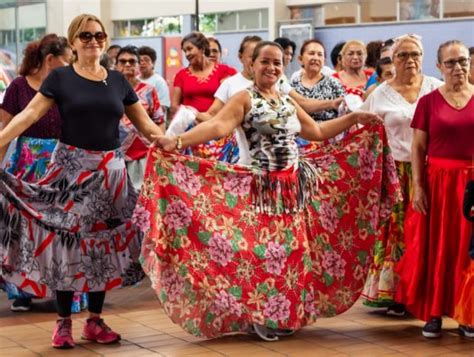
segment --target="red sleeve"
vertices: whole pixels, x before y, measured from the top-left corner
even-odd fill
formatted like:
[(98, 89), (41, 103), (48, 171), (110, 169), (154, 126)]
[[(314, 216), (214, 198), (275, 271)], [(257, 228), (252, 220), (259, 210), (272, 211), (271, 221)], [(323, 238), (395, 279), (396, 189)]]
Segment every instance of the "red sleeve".
[(173, 85), (174, 87), (178, 87), (182, 89), (183, 88), (184, 78), (185, 73), (186, 69), (181, 69), (175, 76)]
[(411, 125), (412, 128), (422, 130), (428, 133), (429, 129), (429, 113), (430, 115), (429, 107), (429, 103), (430, 93), (420, 98), (417, 105), (413, 119)]

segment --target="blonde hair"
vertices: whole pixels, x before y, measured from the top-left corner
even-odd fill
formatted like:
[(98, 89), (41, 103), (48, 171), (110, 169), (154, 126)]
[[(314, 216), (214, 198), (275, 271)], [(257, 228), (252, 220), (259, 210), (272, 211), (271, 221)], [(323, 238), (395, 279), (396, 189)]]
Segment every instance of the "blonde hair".
[(362, 41), (356, 40), (350, 40), (345, 43), (340, 52), (342, 56), (343, 55), (344, 55), (346, 51), (347, 51), (349, 46), (356, 45), (362, 48), (363, 53), (366, 57), (367, 53), (366, 46)]
[[(100, 25), (103, 32), (106, 33), (104, 24), (102, 22), (97, 16), (90, 14), (82, 14), (75, 17), (71, 22), (68, 28), (68, 33), (67, 38), (70, 45), (72, 48), (74, 40), (78, 37), (81, 32), (83, 32), (88, 22), (91, 21), (97, 22)], [(110, 41), (108, 36), (105, 43), (104, 49), (108, 48)], [(73, 61), (77, 61), (77, 55), (74, 50), (74, 56)]]

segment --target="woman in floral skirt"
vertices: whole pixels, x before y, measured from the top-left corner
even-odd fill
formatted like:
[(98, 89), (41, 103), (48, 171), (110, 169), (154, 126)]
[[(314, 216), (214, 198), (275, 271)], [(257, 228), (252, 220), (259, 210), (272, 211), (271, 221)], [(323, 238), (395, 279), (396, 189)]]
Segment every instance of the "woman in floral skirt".
[(375, 235), (381, 220), (388, 216), (396, 199), (398, 184), (394, 163), (387, 148), (383, 128), (379, 125), (369, 125), (333, 146), (323, 145), (319, 151), (300, 157), (295, 139), (298, 134), (309, 140), (323, 140), (334, 136), (358, 122), (364, 124), (381, 119), (371, 113), (356, 113), (318, 124), (287, 96), (277, 91), (275, 85), (283, 71), (281, 47), (274, 42), (261, 42), (256, 46), (253, 56), (254, 86), (236, 94), (214, 118), (177, 137), (158, 137), (155, 143), (166, 151), (179, 150), (229, 133), (236, 128), (241, 141), (239, 166), (154, 150), (149, 157), (143, 189), (133, 219), (146, 234), (142, 249), (142, 263), (167, 314), (187, 331), (198, 336), (216, 337), (226, 333), (248, 331), (252, 327), (264, 339), (275, 340), (280, 333), (298, 329), (314, 321), (320, 316), (334, 316), (350, 308), (357, 299), (364, 284)]
[(70, 348), (75, 345), (72, 336), (71, 305), (74, 292), (89, 292), (89, 315), (82, 333), (82, 338), (100, 343), (112, 343), (120, 340), (120, 335), (111, 330), (100, 317), (107, 289), (137, 282), (143, 275), (138, 262), (138, 256), (142, 236), (132, 223), (131, 218), (137, 197), (127, 176), (123, 155), (119, 149), (118, 127), (123, 112), (149, 140), (152, 134), (161, 134), (161, 130), (148, 117), (131, 86), (121, 74), (101, 67), (99, 61), (107, 45), (107, 36), (102, 23), (96, 16), (84, 14), (76, 17), (69, 26), (68, 41), (75, 54), (73, 65), (54, 69), (44, 81), (36, 95), (23, 111), (16, 115), (0, 133), (0, 149), (5, 147), (10, 141), (40, 119), (56, 103), (62, 118), (60, 141), (57, 145), (46, 173), (35, 183), (27, 183), (0, 169), (0, 258), (3, 278), (24, 290), (41, 297), (55, 293), (59, 315), (51, 344), (57, 348)]

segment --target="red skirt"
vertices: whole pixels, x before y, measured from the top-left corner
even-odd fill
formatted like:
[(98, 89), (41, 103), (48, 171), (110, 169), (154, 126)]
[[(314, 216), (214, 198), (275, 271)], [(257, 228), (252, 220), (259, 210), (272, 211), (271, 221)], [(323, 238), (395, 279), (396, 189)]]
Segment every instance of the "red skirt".
[[(468, 250), (472, 226), (463, 216), (462, 208), (464, 189), (469, 178), (471, 161), (436, 158), (429, 158), (427, 167), (426, 192), (429, 206), (427, 216), (414, 211), (410, 204), (405, 222), (405, 236), (406, 250), (397, 269), (400, 275), (400, 279), (397, 291), (397, 301), (404, 303), (412, 314), (422, 320), (427, 321), (431, 317), (454, 316), (455, 304), (459, 298), (462, 287), (462, 276), (469, 263)], [(474, 289), (470, 295), (474, 297)]]
[(469, 266), (463, 275), (463, 280), (461, 285), (461, 289), (460, 296), (457, 302), (455, 310), (455, 314), (454, 318), (459, 324), (474, 327), (474, 260), (472, 260)]
[(145, 233), (141, 260), (165, 311), (173, 321), (194, 335), (212, 337), (231, 332), (246, 331), (249, 324), (258, 323), (273, 328), (298, 329), (316, 320), (318, 316), (331, 317), (346, 311), (358, 299), (366, 278), (374, 242), (380, 223), (387, 219), (399, 194), (398, 178), (382, 126), (367, 126), (333, 145), (323, 145), (316, 151), (303, 156), (298, 169), (263, 174), (252, 168), (167, 153), (154, 149), (149, 154), (144, 185), (133, 219)]

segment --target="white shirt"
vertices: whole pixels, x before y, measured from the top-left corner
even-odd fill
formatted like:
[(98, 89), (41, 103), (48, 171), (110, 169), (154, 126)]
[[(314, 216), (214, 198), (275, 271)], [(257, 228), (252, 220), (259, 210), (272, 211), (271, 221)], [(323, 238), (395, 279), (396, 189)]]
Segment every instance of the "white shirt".
[(167, 83), (163, 77), (156, 73), (153, 74), (153, 75), (146, 79), (139, 77), (140, 80), (155, 87), (157, 90), (158, 94), (158, 98), (160, 102), (160, 105), (169, 108), (170, 106), (170, 94), (169, 89)]
[[(221, 84), (213, 96), (226, 104), (230, 97), (241, 91), (251, 87), (253, 85), (253, 81), (245, 78), (240, 72), (230, 77), (225, 79)], [(288, 95), (291, 90), (293, 90), (286, 77), (282, 75), (278, 81), (276, 85), (278, 90), (282, 93)]]
[(413, 118), (418, 101), (421, 97), (436, 89), (441, 86), (443, 82), (433, 77), (423, 76), (423, 80), (419, 94), (415, 103), (410, 103), (398, 92), (386, 82), (379, 85), (369, 96), (360, 109), (360, 110), (372, 112), (376, 113), (383, 118), (388, 140), (394, 159), (401, 162), (411, 162), (411, 148), (413, 137), (413, 130), (410, 126)]

